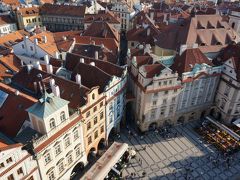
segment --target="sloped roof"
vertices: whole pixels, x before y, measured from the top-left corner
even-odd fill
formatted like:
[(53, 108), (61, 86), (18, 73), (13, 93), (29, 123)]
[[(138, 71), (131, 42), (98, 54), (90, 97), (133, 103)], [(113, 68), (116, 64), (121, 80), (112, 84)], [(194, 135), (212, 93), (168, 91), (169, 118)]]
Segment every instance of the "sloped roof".
[(35, 16), (39, 15), (39, 7), (21, 7), (23, 8), (19, 8), (17, 11), (18, 14), (21, 14), (21, 16), (26, 17), (31, 16)]
[(0, 62), (8, 68), (12, 70), (13, 71), (17, 72), (21, 69), (21, 65), (20, 60), (18, 57), (11, 53), (12, 54), (9, 54), (5, 56), (0, 57)]
[(201, 52), (199, 48), (194, 48), (196, 49), (188, 49), (183, 52), (180, 56), (176, 56), (173, 65), (169, 68), (178, 73), (180, 77), (184, 72), (190, 72), (196, 63), (197, 64), (207, 64), (211, 66), (213, 66), (212, 62)]
[(0, 25), (8, 24), (15, 23), (15, 21), (8, 15), (1, 15), (0, 18)]
[(118, 30), (117, 30), (110, 24), (106, 22), (93, 22), (85, 31), (83, 34), (83, 36), (90, 36), (104, 38), (113, 38), (117, 41), (119, 42), (120, 39)]
[(62, 108), (67, 105), (68, 105), (69, 101), (67, 101), (63, 99), (58, 97), (51, 93), (52, 94), (47, 94), (49, 93), (45, 92), (40, 100), (36, 103), (27, 109), (28, 112), (42, 119), (48, 117), (57, 111), (61, 108)]
[(84, 23), (91, 23), (97, 21), (105, 21), (111, 24), (120, 24), (120, 19), (114, 16), (114, 14), (110, 12), (101, 11), (99, 12), (97, 13), (99, 14), (86, 14), (84, 19)]
[(0, 132), (1, 132), (10, 137), (15, 137), (21, 128), (24, 122), (24, 121), (28, 119), (28, 114), (25, 110), (38, 101), (36, 99), (25, 94), (21, 92), (17, 95), (15, 94), (16, 90), (16, 89), (10, 87), (2, 83), (0, 83), (0, 90), (8, 94), (8, 96), (0, 109)]
[(61, 4), (61, 5), (45, 3), (40, 9), (40, 14), (45, 15), (50, 15), (67, 16), (73, 16), (84, 17), (86, 6), (82, 5), (75, 6), (71, 5), (67, 5)]
[(156, 75), (160, 74), (162, 70), (166, 68), (166, 67), (161, 64), (152, 64), (150, 65), (146, 65), (145, 64), (144, 69), (146, 73), (146, 78), (152, 78)]

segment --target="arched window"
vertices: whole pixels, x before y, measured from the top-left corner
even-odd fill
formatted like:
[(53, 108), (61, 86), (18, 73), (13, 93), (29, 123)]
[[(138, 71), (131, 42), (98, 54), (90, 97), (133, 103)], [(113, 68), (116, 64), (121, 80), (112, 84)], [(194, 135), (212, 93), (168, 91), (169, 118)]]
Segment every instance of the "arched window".
[(65, 113), (63, 110), (60, 115), (60, 118), (61, 122), (65, 121), (66, 120)]
[(49, 125), (50, 123), (50, 129), (54, 129), (56, 127), (55, 120), (54, 118), (50, 119)]
[(95, 94), (92, 94), (92, 98), (94, 101), (95, 97)]
[(48, 175), (48, 179), (50, 180), (54, 180), (56, 178), (55, 175), (54, 171), (54, 167), (53, 167), (49, 169), (46, 174)]

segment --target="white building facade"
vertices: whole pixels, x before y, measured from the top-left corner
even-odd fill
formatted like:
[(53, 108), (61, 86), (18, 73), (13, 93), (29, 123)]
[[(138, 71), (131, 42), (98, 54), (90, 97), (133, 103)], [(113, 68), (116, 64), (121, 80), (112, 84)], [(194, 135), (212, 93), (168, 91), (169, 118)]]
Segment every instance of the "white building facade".
[(7, 147), (0, 148), (0, 179), (2, 180), (23, 179), (36, 180), (40, 180), (40, 176), (39, 174), (37, 162), (26, 150), (22, 150), (23, 146), (20, 144), (13, 144), (9, 145), (5, 146)]
[(10, 33), (17, 31), (17, 28), (16, 23), (10, 23), (8, 24), (1, 24), (0, 27), (0, 36), (3, 36)]
[[(57, 179), (70, 179), (70, 176), (75, 172), (82, 169), (87, 163), (87, 157), (84, 150), (83, 132), (79, 114), (75, 114), (69, 117), (68, 106), (68, 101), (62, 99), (51, 94), (45, 93), (42, 99), (40, 99), (38, 103), (35, 104), (28, 109), (30, 119), (33, 125), (34, 129), (44, 135), (34, 140), (33, 145), (40, 171), (41, 179), (50, 179), (48, 180)], [(39, 109), (44, 108), (40, 106), (45, 106), (46, 110), (43, 114), (39, 113)], [(59, 107), (53, 108), (54, 104)], [(50, 109), (52, 105), (53, 109)]]

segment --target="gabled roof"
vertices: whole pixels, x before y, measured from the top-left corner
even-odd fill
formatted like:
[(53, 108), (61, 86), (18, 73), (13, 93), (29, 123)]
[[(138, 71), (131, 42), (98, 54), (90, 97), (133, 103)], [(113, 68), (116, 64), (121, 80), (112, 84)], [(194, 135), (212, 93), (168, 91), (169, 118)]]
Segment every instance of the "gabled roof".
[(18, 42), (22, 41), (22, 40), (24, 36), (19, 32), (21, 31), (16, 31), (12, 33), (10, 33), (2, 37), (0, 37), (0, 45), (8, 48), (12, 48), (12, 46), (14, 43), (18, 43)]
[(20, 94), (16, 94), (16, 89), (10, 87), (2, 83), (0, 83), (0, 90), (8, 94), (8, 95), (5, 101), (0, 109), (0, 132), (1, 132), (10, 137), (15, 137), (21, 128), (25, 120), (28, 120), (28, 114), (25, 110), (38, 101), (36, 99), (25, 94), (21, 92), (18, 93)]
[(111, 24), (119, 24), (121, 23), (119, 18), (114, 16), (114, 14), (110, 12), (100, 11), (99, 10), (98, 14), (86, 14), (84, 19), (84, 23), (91, 23), (97, 21), (103, 21), (107, 22)]
[(102, 70), (108, 74), (113, 76), (114, 75), (118, 77), (122, 77), (124, 69), (121, 67), (112, 63), (104, 61), (98, 60), (92, 58), (84, 57), (84, 56), (71, 53), (68, 53), (66, 57), (66, 69), (73, 71), (73, 70), (80, 61), (80, 58), (84, 58), (84, 63), (87, 64), (91, 64), (89, 63), (94, 62), (96, 67), (97, 67)]
[(83, 36), (90, 36), (104, 38), (113, 38), (117, 41), (119, 42), (120, 39), (118, 30), (117, 30), (110, 24), (106, 22), (93, 22), (85, 31), (83, 34)]
[(145, 64), (144, 69), (146, 73), (146, 78), (152, 78), (156, 75), (160, 74), (162, 70), (166, 68), (166, 67), (161, 64), (152, 64), (150, 65), (146, 65)]
[(136, 56), (136, 61), (137, 67), (139, 67), (143, 65), (150, 64), (154, 63), (153, 62), (153, 60), (151, 56), (150, 56), (144, 55), (146, 56)]
[(45, 92), (40, 100), (36, 103), (27, 109), (28, 112), (42, 119), (46, 118), (53, 114), (61, 108), (62, 108), (67, 105), (68, 105), (69, 101), (67, 101), (63, 99), (58, 97), (51, 93), (52, 94), (47, 94), (49, 93)]
[(39, 14), (39, 7), (24, 7), (17, 9), (17, 13), (24, 17), (33, 16), (38, 16)]
[(67, 5), (61, 4), (61, 5), (45, 3), (40, 9), (40, 14), (45, 15), (50, 15), (65, 16), (69, 16), (84, 17), (86, 6), (82, 5), (75, 6), (71, 5)]
[(5, 56), (0, 57), (0, 63), (1, 63), (9, 69), (11, 69), (13, 71), (17, 72), (21, 69), (21, 65), (20, 60), (18, 57), (11, 53), (12, 54), (9, 54)]
[(185, 72), (190, 72), (193, 68), (195, 64), (206, 64), (212, 66), (213, 66), (212, 62), (201, 52), (199, 48), (194, 48), (196, 49), (188, 49), (183, 52), (180, 56), (176, 56), (175, 60), (173, 64), (170, 68), (171, 69), (176, 72), (178, 72), (179, 76), (180, 76)]

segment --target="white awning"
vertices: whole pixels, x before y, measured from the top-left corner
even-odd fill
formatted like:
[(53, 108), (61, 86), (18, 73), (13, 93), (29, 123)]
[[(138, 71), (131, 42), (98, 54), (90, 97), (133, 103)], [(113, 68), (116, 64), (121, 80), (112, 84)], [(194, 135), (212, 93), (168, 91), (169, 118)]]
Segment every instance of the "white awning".
[(240, 128), (240, 119), (238, 119), (232, 123), (234, 124), (238, 127)]
[(120, 143), (114, 142), (111, 146), (101, 157), (86, 173), (81, 179), (82, 180), (90, 180), (88, 179), (95, 180), (103, 180), (108, 174), (114, 166), (128, 149), (128, 144), (124, 143)]

